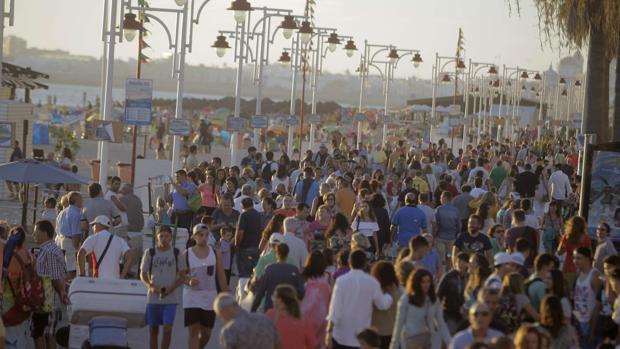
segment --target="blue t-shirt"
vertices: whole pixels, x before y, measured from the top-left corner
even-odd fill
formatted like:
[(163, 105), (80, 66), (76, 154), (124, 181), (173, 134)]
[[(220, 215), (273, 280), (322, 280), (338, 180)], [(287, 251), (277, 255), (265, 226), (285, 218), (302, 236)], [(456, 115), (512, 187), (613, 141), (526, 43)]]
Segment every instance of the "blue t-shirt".
[(415, 236), (420, 234), (421, 229), (426, 229), (427, 226), (426, 217), (422, 210), (413, 206), (405, 206), (400, 208), (392, 218), (392, 224), (397, 226), (397, 235), (398, 245), (402, 247), (406, 247), (410, 239)]
[(170, 193), (172, 199), (173, 205), (173, 211), (187, 211), (191, 210), (187, 203), (188, 198), (192, 196), (196, 191), (196, 187), (192, 182), (187, 182), (180, 185), (179, 186), (189, 192), (188, 196), (181, 195), (178, 191), (174, 190)]
[(440, 258), (439, 255), (435, 249), (431, 249), (420, 261), (420, 265), (421, 264), (435, 277), (438, 270)]

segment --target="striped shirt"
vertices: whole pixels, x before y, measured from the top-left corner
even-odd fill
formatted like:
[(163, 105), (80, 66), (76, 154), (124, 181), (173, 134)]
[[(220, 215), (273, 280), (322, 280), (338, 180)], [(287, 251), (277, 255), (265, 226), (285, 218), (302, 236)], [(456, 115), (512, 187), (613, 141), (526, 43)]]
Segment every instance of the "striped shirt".
[(49, 240), (40, 245), (40, 247), (36, 261), (36, 268), (37, 274), (41, 277), (48, 277), (52, 280), (65, 280), (67, 271), (63, 251), (55, 244), (53, 240)]

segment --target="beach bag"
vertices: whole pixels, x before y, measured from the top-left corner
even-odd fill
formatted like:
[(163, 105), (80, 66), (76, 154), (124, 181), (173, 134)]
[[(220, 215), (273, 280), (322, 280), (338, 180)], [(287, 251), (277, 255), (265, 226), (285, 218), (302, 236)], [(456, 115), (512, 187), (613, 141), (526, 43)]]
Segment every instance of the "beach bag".
[(32, 311), (43, 306), (45, 302), (45, 292), (42, 280), (36, 272), (35, 267), (33, 262), (27, 263), (17, 254), (13, 254), (20, 265), (22, 270), (21, 283), (21, 287), (17, 287), (17, 285), (13, 285), (11, 281), (7, 277), (7, 282), (15, 300), (14, 304), (2, 317), (5, 326), (15, 326), (28, 319)]
[(192, 211), (194, 212), (198, 211), (201, 207), (202, 205), (202, 201), (200, 193), (193, 193), (187, 200), (187, 204)]

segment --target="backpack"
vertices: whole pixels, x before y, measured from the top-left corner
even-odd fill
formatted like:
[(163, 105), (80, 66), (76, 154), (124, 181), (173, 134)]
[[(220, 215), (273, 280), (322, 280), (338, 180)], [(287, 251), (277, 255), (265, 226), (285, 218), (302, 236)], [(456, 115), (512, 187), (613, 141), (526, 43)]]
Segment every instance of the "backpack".
[(531, 296), (529, 290), (530, 286), (536, 282), (543, 282), (542, 278), (536, 277), (525, 282), (524, 285), (525, 291), (527, 296), (531, 298)]
[(499, 318), (504, 325), (505, 325), (506, 333), (514, 333), (518, 328), (522, 322), (521, 313), (517, 308), (517, 304), (515, 298), (511, 296), (504, 296), (500, 298), (499, 305), (495, 311), (495, 315)]
[(272, 168), (271, 164), (274, 162), (270, 161), (266, 161), (262, 168), (261, 175), (261, 177), (266, 184), (270, 184), (273, 173), (272, 172)]
[(45, 299), (45, 292), (42, 280), (38, 275), (33, 261), (27, 263), (17, 254), (13, 254), (20, 265), (22, 271), (21, 280), (21, 286), (17, 287), (11, 283), (10, 279), (7, 278), (8, 285), (15, 299), (15, 303), (6, 313), (2, 315), (2, 320), (6, 326), (14, 326), (19, 324), (28, 319), (32, 311), (43, 306)]

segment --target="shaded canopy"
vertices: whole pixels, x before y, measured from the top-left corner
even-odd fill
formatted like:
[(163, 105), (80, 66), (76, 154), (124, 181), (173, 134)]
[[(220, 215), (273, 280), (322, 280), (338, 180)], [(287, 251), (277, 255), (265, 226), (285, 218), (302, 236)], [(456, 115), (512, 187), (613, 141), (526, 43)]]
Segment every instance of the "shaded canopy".
[(72, 173), (55, 166), (52, 166), (40, 161), (31, 159), (25, 159), (7, 163), (0, 165), (0, 180), (10, 181), (19, 183), (38, 184), (88, 184), (89, 179)]

